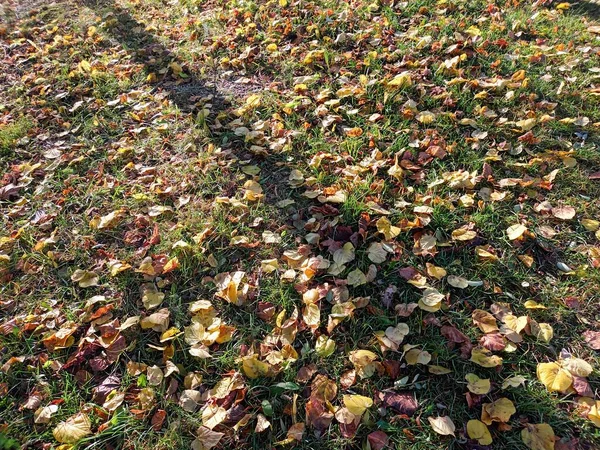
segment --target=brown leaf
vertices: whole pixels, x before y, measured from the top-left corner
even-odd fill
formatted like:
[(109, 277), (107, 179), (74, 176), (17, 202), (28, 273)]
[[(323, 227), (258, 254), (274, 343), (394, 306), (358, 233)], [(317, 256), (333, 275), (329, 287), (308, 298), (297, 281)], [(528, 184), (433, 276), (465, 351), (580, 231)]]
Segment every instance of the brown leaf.
[(490, 333), (498, 330), (496, 319), (488, 312), (480, 309), (473, 310), (472, 317), (473, 323), (479, 327), (484, 333)]
[(378, 392), (378, 399), (387, 407), (392, 408), (396, 412), (400, 414), (405, 414), (408, 416), (412, 416), (418, 408), (418, 403), (413, 394), (409, 392), (400, 392), (396, 393), (390, 392)]
[(34, 390), (28, 397), (26, 401), (21, 405), (20, 409), (25, 409), (34, 410), (38, 408), (41, 404), (42, 401), (44, 397), (43, 393), (37, 390)]
[(343, 373), (340, 379), (340, 384), (343, 389), (347, 389), (353, 385), (355, 383), (356, 379), (356, 371), (353, 369), (347, 371)]
[(469, 338), (455, 327), (450, 325), (444, 325), (440, 330), (441, 334), (449, 341), (449, 348), (453, 349), (456, 344), (460, 344), (461, 357), (466, 359), (470, 357), (471, 351), (473, 346)]
[(367, 436), (368, 441), (372, 450), (381, 450), (388, 446), (389, 442), (389, 438), (385, 432), (381, 431), (374, 431)]
[(393, 380), (397, 379), (400, 373), (400, 368), (401, 364), (400, 361), (394, 360), (386, 360), (382, 362), (382, 363), (388, 376)]
[(318, 370), (316, 364), (313, 363), (306, 366), (301, 367), (298, 372), (296, 378), (297, 381), (301, 383), (308, 383), (317, 371)]
[(167, 415), (166, 411), (161, 409), (158, 409), (154, 414), (151, 420), (151, 425), (153, 429), (153, 430), (159, 432), (162, 427)]
[(398, 316), (403, 317), (409, 317), (418, 306), (418, 304), (416, 303), (409, 303), (407, 304), (399, 304), (395, 306), (395, 311)]
[(483, 396), (478, 395), (470, 392), (465, 393), (467, 403), (469, 408), (473, 408), (480, 405), (482, 400)]
[(570, 220), (574, 218), (576, 214), (576, 209), (570, 206), (560, 206), (562, 207), (557, 207), (552, 209), (552, 215), (556, 218), (563, 220)]

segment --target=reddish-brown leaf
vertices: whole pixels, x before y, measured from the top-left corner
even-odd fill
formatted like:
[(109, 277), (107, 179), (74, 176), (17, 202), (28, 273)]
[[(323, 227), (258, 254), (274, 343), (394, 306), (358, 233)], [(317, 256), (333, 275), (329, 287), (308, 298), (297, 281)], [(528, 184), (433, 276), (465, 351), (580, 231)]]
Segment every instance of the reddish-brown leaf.
[(391, 408), (396, 412), (400, 414), (405, 414), (408, 416), (412, 416), (418, 408), (418, 403), (413, 394), (409, 392), (400, 392), (396, 393), (390, 392), (378, 392), (377, 396), (380, 402), (382, 402), (384, 406)]
[(504, 337), (498, 333), (490, 333), (482, 336), (479, 341), (482, 346), (491, 351), (499, 351), (503, 350), (506, 346), (506, 341)]
[(161, 409), (158, 409), (154, 414), (151, 420), (151, 425), (154, 430), (158, 432), (162, 427), (167, 415), (166, 411)]
[(370, 445), (373, 450), (381, 450), (388, 446), (389, 442), (389, 438), (385, 432), (381, 431), (375, 431), (370, 433), (367, 438)]

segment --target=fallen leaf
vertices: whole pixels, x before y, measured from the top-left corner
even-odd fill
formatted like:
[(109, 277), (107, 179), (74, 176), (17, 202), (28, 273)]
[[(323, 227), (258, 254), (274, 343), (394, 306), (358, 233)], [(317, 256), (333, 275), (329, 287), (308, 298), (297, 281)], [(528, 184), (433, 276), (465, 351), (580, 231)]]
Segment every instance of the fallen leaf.
[(491, 425), (494, 422), (498, 422), (505, 423), (509, 421), (511, 416), (517, 411), (512, 401), (504, 397), (498, 399), (491, 403), (487, 403), (483, 405), (482, 410), (481, 421), (487, 425)]
[(470, 439), (477, 440), (480, 445), (486, 446), (492, 444), (492, 438), (488, 428), (484, 423), (478, 420), (473, 419), (467, 422), (467, 433)]
[(91, 428), (91, 422), (88, 416), (83, 413), (77, 413), (69, 418), (65, 421), (61, 422), (54, 428), (53, 433), (54, 438), (59, 442), (65, 444), (74, 444), (92, 433)]
[(441, 416), (436, 418), (428, 417), (429, 422), (435, 432), (441, 435), (450, 435), (455, 436), (455, 426), (453, 422), (450, 417), (446, 416)]
[(521, 437), (524, 444), (531, 450), (554, 450), (555, 446), (555, 435), (553, 430), (550, 425), (543, 423), (539, 424), (526, 424), (524, 429), (521, 432)]
[(595, 350), (600, 350), (600, 332), (588, 330), (583, 333), (583, 336), (585, 341), (588, 345), (591, 348)]
[(472, 373), (465, 374), (465, 378), (467, 381), (467, 387), (469, 390), (471, 392), (478, 395), (482, 395), (486, 394), (490, 391), (491, 387), (491, 383), (489, 379), (480, 379), (477, 375)]
[(371, 398), (359, 395), (344, 395), (343, 400), (344, 404), (349, 411), (356, 416), (360, 416), (369, 408), (373, 405), (373, 401)]

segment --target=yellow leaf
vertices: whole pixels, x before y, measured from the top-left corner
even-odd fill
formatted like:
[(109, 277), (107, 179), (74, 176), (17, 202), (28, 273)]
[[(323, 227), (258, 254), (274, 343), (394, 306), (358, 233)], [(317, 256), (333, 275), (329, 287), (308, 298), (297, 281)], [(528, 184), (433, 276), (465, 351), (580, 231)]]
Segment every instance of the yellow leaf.
[(486, 394), (490, 391), (491, 387), (491, 383), (489, 379), (482, 379), (473, 373), (469, 373), (464, 376), (468, 383), (467, 386), (468, 390), (473, 393), (478, 395), (482, 395)]
[(555, 435), (550, 425), (543, 423), (539, 424), (526, 424), (524, 429), (521, 432), (521, 436), (522, 440), (529, 449), (534, 450), (554, 450), (555, 446)]
[(508, 328), (516, 333), (521, 333), (527, 326), (529, 322), (528, 316), (521, 316), (517, 317), (512, 314), (506, 314), (502, 320)]
[(470, 361), (471, 361), (483, 367), (489, 368), (498, 366), (502, 364), (502, 358), (496, 355), (494, 355), (488, 350), (484, 348), (480, 347), (476, 347), (472, 349)]
[(264, 197), (263, 190), (260, 184), (253, 180), (249, 180), (244, 183), (244, 199), (250, 201), (258, 201)]
[(493, 262), (498, 261), (499, 258), (494, 254), (488, 251), (485, 247), (481, 246), (477, 246), (475, 250), (477, 256), (481, 259), (485, 261), (489, 261)]
[(406, 87), (410, 86), (412, 83), (411, 76), (409, 72), (404, 72), (402, 73), (397, 75), (391, 80), (386, 84), (388, 85), (386, 86), (400, 89)]
[(543, 305), (533, 300), (527, 300), (524, 304), (525, 308), (530, 309), (545, 309), (547, 308)]
[(436, 118), (435, 114), (429, 111), (422, 111), (415, 116), (416, 120), (423, 124), (429, 124), (433, 123), (436, 119)]
[(331, 339), (325, 335), (320, 335), (317, 339), (315, 346), (315, 350), (318, 356), (323, 357), (327, 357), (331, 355), (335, 351), (336, 345), (335, 341)]
[(539, 363), (537, 367), (537, 378), (545, 385), (549, 392), (559, 392), (564, 393), (571, 387), (573, 380), (571, 373), (563, 368), (556, 362), (552, 362), (548, 363)]
[(243, 358), (242, 368), (244, 372), (249, 378), (254, 379), (263, 376), (269, 376), (270, 366), (268, 364), (259, 360), (257, 355), (253, 355)]
[(423, 291), (422, 296), (418, 303), (419, 308), (429, 312), (434, 312), (438, 311), (441, 307), (441, 302), (446, 297), (435, 288), (428, 288)]
[(512, 401), (507, 398), (501, 398), (491, 403), (483, 404), (481, 420), (484, 424), (490, 425), (494, 422), (498, 422), (505, 423), (509, 421), (511, 416), (517, 411)]
[(531, 333), (538, 339), (543, 342), (548, 343), (552, 340), (553, 336), (553, 329), (551, 325), (546, 323), (538, 323), (532, 320), (531, 319), (530, 325)]
[(468, 34), (469, 34), (473, 36), (481, 36), (481, 30), (477, 27), (473, 25), (471, 26), (464, 31)]
[(77, 413), (69, 418), (65, 421), (59, 423), (53, 430), (53, 435), (57, 442), (67, 444), (74, 444), (83, 438), (91, 434), (91, 423), (89, 417), (83, 413)]
[(91, 226), (100, 230), (102, 230), (114, 228), (125, 215), (125, 209), (119, 209), (99, 218), (100, 219)]
[(246, 100), (246, 105), (251, 108), (255, 108), (261, 105), (261, 96), (257, 94), (251, 94)]
[(385, 336), (396, 344), (400, 344), (403, 340), (405, 336), (409, 333), (409, 326), (404, 323), (399, 323), (394, 327), (388, 327), (385, 331)]
[(311, 329), (315, 330), (319, 327), (320, 321), (320, 310), (319, 306), (315, 303), (311, 303), (306, 305), (303, 311), (303, 320)]
[(367, 283), (367, 279), (364, 273), (359, 269), (354, 270), (348, 274), (347, 281), (348, 285), (353, 286), (359, 286)]
[(430, 276), (439, 280), (440, 280), (447, 275), (447, 271), (444, 268), (436, 266), (430, 263), (426, 263), (427, 273)]
[(581, 223), (587, 231), (591, 231), (593, 232), (597, 231), (600, 227), (600, 221), (595, 220), (591, 219), (583, 219), (582, 218)]
[(533, 266), (534, 262), (534, 258), (528, 255), (518, 255), (517, 257), (526, 267), (530, 268)]
[(474, 239), (477, 235), (476, 231), (465, 229), (467, 228), (460, 228), (455, 230), (454, 230), (451, 235), (453, 240), (460, 241), (466, 241)]
[(520, 238), (527, 230), (527, 229), (524, 225), (520, 224), (516, 224), (509, 227), (506, 231), (507, 235), (510, 240), (515, 240)]
[(437, 375), (443, 375), (448, 374), (453, 372), (451, 370), (441, 366), (435, 365), (429, 365), (428, 368), (429, 373), (431, 373)]
[(492, 444), (492, 438), (490, 433), (486, 425), (482, 422), (478, 420), (469, 420), (467, 424), (467, 433), (470, 439), (477, 440), (479, 444), (484, 446)]
[(588, 419), (597, 427), (600, 428), (600, 401), (596, 401), (594, 405), (591, 407), (587, 415)]
[(154, 284), (150, 283), (142, 285), (142, 303), (146, 309), (152, 309), (157, 308), (161, 304), (165, 297), (165, 294), (159, 291)]
[(84, 72), (88, 72), (88, 74), (91, 70), (91, 64), (86, 60), (82, 60), (78, 65), (80, 70)]
[(526, 379), (522, 376), (516, 375), (517, 376), (510, 377), (504, 380), (501, 386), (503, 390), (508, 388), (509, 387), (517, 387), (525, 383)]
[(490, 313), (479, 309), (477, 309), (472, 312), (472, 317), (473, 323), (477, 325), (485, 334), (490, 333), (498, 330), (496, 320)]
[(343, 400), (344, 404), (349, 411), (356, 416), (360, 416), (369, 408), (373, 405), (373, 400), (369, 397), (358, 395), (344, 395)]
[(85, 288), (95, 286), (97, 286), (99, 281), (99, 276), (95, 273), (91, 271), (86, 271), (78, 269), (72, 274), (71, 279), (72, 281), (77, 282), (80, 287)]
[(374, 362), (378, 359), (376, 354), (370, 351), (366, 350), (356, 350), (349, 353), (349, 358), (356, 370), (358, 375), (362, 378), (367, 378), (372, 376), (375, 372), (377, 370), (378, 364)]
[(385, 262), (388, 253), (384, 248), (383, 244), (376, 242), (372, 242), (367, 251), (367, 255), (370, 260), (374, 263), (379, 264)]
[(202, 421), (203, 425), (211, 430), (225, 420), (227, 416), (227, 410), (219, 405), (213, 404), (208, 404), (202, 412)]
[(536, 124), (536, 119), (534, 118), (531, 118), (522, 120), (516, 122), (516, 125), (523, 131), (528, 131), (532, 129)]
[(411, 348), (408, 344), (403, 347), (406, 351), (408, 346), (409, 348), (405, 355), (405, 359), (408, 365), (413, 365), (420, 364), (427, 365), (431, 360), (431, 355), (429, 352), (415, 348)]
[(453, 422), (449, 416), (445, 416), (443, 417), (439, 417), (435, 418), (431, 417), (427, 417), (429, 422), (435, 432), (441, 435), (450, 435), (454, 436), (455, 426)]
[(279, 268), (278, 260), (276, 259), (270, 259), (266, 260), (262, 260), (261, 263), (261, 270), (265, 273), (271, 273), (275, 271)]
[(389, 220), (385, 217), (381, 217), (381, 218), (377, 220), (376, 224), (378, 232), (382, 233), (385, 237), (386, 240), (390, 240), (394, 238), (399, 235), (401, 230), (399, 227), (393, 226)]

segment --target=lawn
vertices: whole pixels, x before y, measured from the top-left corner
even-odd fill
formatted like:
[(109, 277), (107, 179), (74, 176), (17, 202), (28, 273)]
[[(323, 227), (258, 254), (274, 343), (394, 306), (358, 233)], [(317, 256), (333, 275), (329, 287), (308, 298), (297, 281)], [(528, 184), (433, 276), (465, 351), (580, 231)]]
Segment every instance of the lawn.
[(350, 0), (93, 0), (45, 2), (17, 1), (0, 8), (0, 448), (73, 449), (470, 449), (594, 450), (600, 445), (600, 5), (590, 0), (569, 3), (509, 0)]

